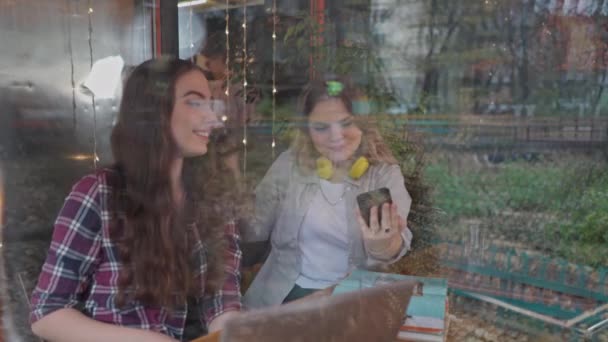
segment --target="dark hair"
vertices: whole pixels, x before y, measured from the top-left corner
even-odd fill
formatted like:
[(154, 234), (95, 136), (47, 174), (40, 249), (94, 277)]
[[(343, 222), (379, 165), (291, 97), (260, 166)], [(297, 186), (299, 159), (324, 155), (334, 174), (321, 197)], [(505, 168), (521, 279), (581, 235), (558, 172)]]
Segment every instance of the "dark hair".
[(373, 164), (381, 162), (392, 164), (397, 163), (390, 149), (383, 140), (374, 119), (369, 117), (365, 120), (357, 113), (353, 111), (355, 101), (363, 96), (363, 92), (352, 84), (349, 79), (343, 76), (327, 75), (321, 78), (313, 80), (306, 85), (301, 94), (298, 101), (297, 112), (300, 120), (305, 122), (296, 122), (300, 128), (293, 144), (298, 165), (306, 172), (315, 169), (316, 165), (315, 161), (320, 155), (313, 147), (309, 134), (307, 122), (309, 116), (319, 102), (339, 98), (350, 113), (357, 117), (356, 123), (363, 133), (361, 143), (357, 153), (367, 158)]
[(109, 202), (113, 213), (111, 236), (116, 242), (123, 267), (119, 279), (119, 306), (125, 303), (127, 291), (134, 299), (150, 304), (168, 306), (185, 302), (186, 297), (200, 290), (191, 261), (192, 243), (201, 239), (205, 245), (208, 259), (208, 270), (205, 290), (211, 291), (219, 287), (223, 279), (223, 236), (226, 211), (222, 210), (229, 188), (218, 168), (211, 143), (208, 152), (205, 156), (184, 159), (182, 178), (187, 197), (184, 208), (180, 208), (173, 198), (171, 189), (170, 172), (171, 163), (176, 158), (177, 148), (172, 138), (170, 123), (175, 100), (175, 86), (180, 77), (190, 72), (203, 72), (199, 67), (188, 61), (172, 58), (147, 60), (132, 71), (125, 84), (117, 122), (112, 132), (111, 141), (117, 175), (111, 182), (115, 189)]
[(211, 58), (221, 58), (226, 59), (226, 40), (223, 32), (217, 32), (209, 35), (206, 40), (204, 47), (201, 49), (200, 54), (206, 57)]

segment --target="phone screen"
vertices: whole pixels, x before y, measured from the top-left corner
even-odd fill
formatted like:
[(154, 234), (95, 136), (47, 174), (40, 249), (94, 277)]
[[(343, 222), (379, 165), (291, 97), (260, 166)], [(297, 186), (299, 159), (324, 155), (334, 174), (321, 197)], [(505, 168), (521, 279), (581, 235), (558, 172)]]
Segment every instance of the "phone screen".
[(378, 207), (379, 218), (379, 222), (381, 222), (381, 218), (382, 212), (381, 208), (384, 203), (392, 203), (392, 199), (388, 188), (382, 188), (363, 193), (357, 196), (357, 200), (360, 210), (361, 214), (369, 227), (370, 221), (370, 213), (371, 207), (376, 206)]

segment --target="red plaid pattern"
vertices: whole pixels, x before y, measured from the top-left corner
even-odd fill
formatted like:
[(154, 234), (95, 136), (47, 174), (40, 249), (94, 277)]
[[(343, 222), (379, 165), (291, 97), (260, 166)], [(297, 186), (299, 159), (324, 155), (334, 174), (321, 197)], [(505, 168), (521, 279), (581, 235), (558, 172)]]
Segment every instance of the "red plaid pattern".
[[(107, 183), (108, 174), (114, 172), (108, 168), (87, 176), (76, 183), (67, 197), (55, 223), (51, 244), (36, 287), (31, 298), (31, 312), (30, 319), (32, 323), (61, 308), (76, 308), (95, 320), (125, 326), (158, 331), (181, 341), (187, 310), (187, 304), (170, 311), (162, 307), (148, 307), (136, 302), (129, 303), (123, 307), (116, 307), (115, 301), (118, 290), (117, 280), (121, 267), (116, 247), (109, 237), (109, 229), (111, 214), (108, 210), (108, 199), (112, 189)], [(219, 315), (227, 311), (241, 310), (240, 271), (241, 252), (239, 246), (239, 238), (234, 222), (226, 224), (226, 237), (228, 241), (225, 261), (226, 281), (222, 289), (213, 295), (201, 295), (197, 301), (202, 314), (201, 324), (206, 325)], [(206, 274), (207, 267), (204, 241), (198, 241), (194, 252), (199, 256), (198, 272)], [(201, 277), (202, 286), (204, 290), (205, 277)]]

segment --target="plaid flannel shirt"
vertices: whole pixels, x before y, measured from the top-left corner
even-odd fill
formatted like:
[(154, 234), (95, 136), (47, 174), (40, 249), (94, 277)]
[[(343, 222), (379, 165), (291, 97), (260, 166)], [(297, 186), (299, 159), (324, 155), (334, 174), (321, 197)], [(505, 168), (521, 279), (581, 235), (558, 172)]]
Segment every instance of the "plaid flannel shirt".
[[(95, 320), (119, 325), (156, 331), (180, 340), (183, 334), (187, 311), (187, 303), (175, 309), (170, 313), (168, 309), (161, 307), (149, 307), (136, 302), (129, 303), (123, 307), (117, 307), (115, 301), (118, 289), (117, 281), (121, 266), (116, 246), (109, 237), (109, 228), (111, 216), (107, 206), (111, 188), (107, 183), (108, 174), (115, 171), (106, 169), (84, 177), (72, 188), (56, 221), (49, 251), (31, 299), (31, 310), (30, 319), (32, 323), (61, 308), (76, 308)], [(226, 237), (228, 241), (225, 261), (226, 281), (221, 290), (212, 295), (201, 295), (197, 300), (201, 314), (201, 323), (204, 327), (219, 315), (227, 311), (241, 310), (240, 271), (241, 252), (239, 246), (239, 237), (234, 223), (228, 223), (226, 227)], [(198, 241), (194, 252), (200, 262), (197, 272), (206, 274), (207, 267), (204, 242)], [(201, 276), (201, 288), (204, 289), (205, 277)]]

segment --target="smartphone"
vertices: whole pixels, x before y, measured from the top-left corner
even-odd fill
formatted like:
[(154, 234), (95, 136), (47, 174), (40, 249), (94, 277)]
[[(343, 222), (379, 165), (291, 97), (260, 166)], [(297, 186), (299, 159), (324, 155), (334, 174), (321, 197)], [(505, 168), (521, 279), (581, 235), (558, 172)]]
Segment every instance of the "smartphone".
[(371, 207), (378, 206), (379, 222), (381, 222), (382, 209), (382, 205), (386, 203), (392, 204), (392, 199), (388, 188), (382, 188), (363, 193), (357, 196), (357, 200), (360, 211), (368, 227), (370, 223), (370, 213)]

